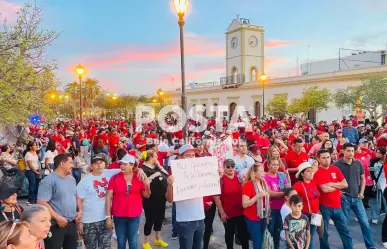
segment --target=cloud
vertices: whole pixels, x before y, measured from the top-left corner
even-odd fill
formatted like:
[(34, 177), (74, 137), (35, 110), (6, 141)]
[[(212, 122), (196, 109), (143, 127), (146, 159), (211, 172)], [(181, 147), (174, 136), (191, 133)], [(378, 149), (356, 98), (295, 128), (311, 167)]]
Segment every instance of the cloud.
[[(121, 64), (133, 62), (150, 62), (167, 63), (171, 61), (171, 58), (180, 56), (180, 46), (178, 41), (174, 40), (164, 44), (158, 45), (140, 45), (132, 44), (132, 45), (103, 53), (86, 56), (88, 58), (86, 64), (91, 68), (96, 68), (100, 69), (106, 67), (113, 67)], [(225, 52), (223, 43), (209, 39), (209, 38), (197, 35), (189, 32), (185, 37), (185, 45), (184, 47), (186, 56), (199, 57), (216, 57), (224, 56)]]
[(383, 11), (387, 10), (387, 1), (385, 0), (358, 0), (358, 5), (360, 9), (361, 10), (367, 12), (379, 11)]
[(8, 19), (7, 20), (8, 22), (12, 22), (16, 21), (17, 15), (17, 13), (21, 7), (21, 5), (4, 1), (0, 1), (0, 20)]
[(300, 41), (292, 41), (276, 40), (269, 40), (265, 42), (265, 47), (268, 48), (278, 48), (290, 46), (301, 43)]

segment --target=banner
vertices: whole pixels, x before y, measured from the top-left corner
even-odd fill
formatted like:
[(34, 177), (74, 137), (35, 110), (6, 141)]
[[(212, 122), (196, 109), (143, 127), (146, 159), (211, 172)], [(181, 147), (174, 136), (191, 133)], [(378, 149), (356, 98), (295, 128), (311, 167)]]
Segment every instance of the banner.
[(210, 147), (209, 149), (209, 153), (217, 158), (218, 162), (218, 168), (220, 173), (223, 173), (223, 163), (225, 159), (232, 159), (234, 155), (233, 154), (232, 138), (230, 137), (229, 136), (226, 140), (219, 144), (213, 147)]
[(171, 160), (171, 168), (175, 179), (173, 187), (173, 197), (174, 201), (180, 201), (184, 200), (197, 198), (205, 196), (218, 195), (220, 194), (220, 179), (218, 171), (218, 163), (216, 157), (202, 157), (198, 158), (175, 160)]

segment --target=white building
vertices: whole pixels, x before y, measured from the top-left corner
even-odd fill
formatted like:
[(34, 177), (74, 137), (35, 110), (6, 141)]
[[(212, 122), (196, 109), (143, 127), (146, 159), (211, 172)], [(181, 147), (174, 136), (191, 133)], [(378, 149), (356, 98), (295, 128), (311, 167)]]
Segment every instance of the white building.
[[(207, 109), (203, 114), (208, 117), (215, 116), (215, 112), (211, 111), (210, 108), (226, 106), (225, 110), (221, 110), (221, 116), (230, 117), (234, 112), (237, 106), (242, 106), (253, 116), (262, 116), (263, 112), (263, 103), (266, 104), (270, 99), (276, 95), (281, 95), (289, 101), (300, 96), (304, 88), (317, 85), (322, 88), (327, 88), (334, 92), (335, 90), (349, 86), (356, 86), (360, 84), (363, 77), (381, 74), (387, 74), (387, 65), (382, 65), (367, 67), (352, 68), (349, 70), (328, 70), (328, 72), (317, 73), (315, 70), (313, 74), (284, 78), (270, 79), (265, 82), (265, 87), (258, 81), (260, 73), (264, 72), (264, 28), (260, 26), (251, 25), (247, 19), (233, 20), (226, 32), (226, 77), (221, 78), (219, 82), (214, 82), (201, 84), (197, 83), (192, 83), (188, 86), (186, 91), (188, 108), (199, 105), (205, 106)], [(315, 120), (325, 120), (329, 121), (353, 114), (353, 110), (341, 110), (337, 108), (332, 104), (330, 110), (317, 113), (312, 110), (309, 113), (309, 119)], [(171, 100), (173, 104), (181, 105), (181, 89), (175, 89), (177, 91), (167, 92), (166, 96)]]
[[(350, 56), (340, 56), (337, 58), (319, 61), (317, 61), (301, 64), (300, 68), (302, 75), (306, 75), (322, 73), (333, 72), (337, 71), (355, 69), (373, 67), (381, 65), (385, 65), (386, 59), (386, 51), (383, 50), (379, 51), (358, 51), (355, 53), (352, 52)], [(341, 50), (347, 51), (349, 50), (340, 49)], [(339, 53), (342, 54), (342, 52)]]

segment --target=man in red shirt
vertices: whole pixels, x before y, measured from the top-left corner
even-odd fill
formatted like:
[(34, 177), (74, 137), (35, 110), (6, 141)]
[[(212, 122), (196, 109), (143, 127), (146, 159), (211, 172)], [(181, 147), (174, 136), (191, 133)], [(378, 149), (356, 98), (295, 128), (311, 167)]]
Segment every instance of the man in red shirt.
[(341, 208), (341, 190), (348, 188), (347, 181), (339, 168), (335, 166), (330, 166), (331, 158), (330, 154), (327, 150), (323, 149), (317, 152), (317, 157), (320, 164), (318, 169), (314, 175), (314, 180), (320, 191), (320, 211), (323, 217), (324, 225), (324, 234), (322, 239), (320, 239), (320, 244), (321, 248), (329, 248), (328, 235), (329, 220), (332, 219), (342, 241), (344, 249), (353, 249), (353, 243), (350, 235), (347, 220)]
[(303, 150), (304, 142), (301, 138), (297, 138), (293, 140), (293, 145), (289, 148), (288, 153), (285, 158), (287, 167), (292, 184), (296, 183), (297, 181), (296, 174), (298, 171), (298, 166), (304, 162), (307, 162), (309, 158), (308, 154), (304, 151)]

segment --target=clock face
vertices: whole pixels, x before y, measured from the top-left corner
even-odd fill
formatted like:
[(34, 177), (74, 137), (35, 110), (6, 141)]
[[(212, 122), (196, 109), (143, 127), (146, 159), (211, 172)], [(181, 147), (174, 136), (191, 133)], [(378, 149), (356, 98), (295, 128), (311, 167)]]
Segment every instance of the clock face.
[(238, 46), (238, 41), (237, 37), (233, 37), (231, 40), (231, 48), (236, 49)]
[(256, 36), (250, 36), (248, 40), (249, 46), (253, 48), (257, 46), (258, 44), (258, 40)]

